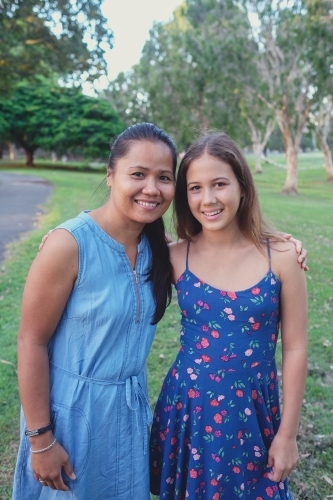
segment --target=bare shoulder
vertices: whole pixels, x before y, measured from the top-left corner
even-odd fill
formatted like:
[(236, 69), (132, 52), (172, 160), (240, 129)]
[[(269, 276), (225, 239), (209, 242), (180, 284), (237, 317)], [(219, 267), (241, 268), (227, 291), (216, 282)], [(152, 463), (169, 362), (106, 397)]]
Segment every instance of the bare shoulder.
[(288, 276), (295, 276), (299, 274), (304, 274), (304, 272), (297, 261), (298, 255), (295, 251), (295, 247), (294, 244), (287, 241), (280, 241), (276, 242), (272, 242), (270, 246), (272, 265), (272, 269), (275, 274), (280, 278)]
[(182, 240), (184, 241), (174, 242), (169, 245), (170, 259), (173, 269), (174, 273), (174, 280), (176, 281), (183, 272), (184, 272), (186, 264), (187, 241)]
[(78, 265), (78, 246), (76, 241), (72, 234), (65, 229), (60, 228), (53, 231), (48, 237), (44, 244), (42, 249), (36, 257), (32, 267), (52, 270), (67, 269), (71, 268), (73, 271)]

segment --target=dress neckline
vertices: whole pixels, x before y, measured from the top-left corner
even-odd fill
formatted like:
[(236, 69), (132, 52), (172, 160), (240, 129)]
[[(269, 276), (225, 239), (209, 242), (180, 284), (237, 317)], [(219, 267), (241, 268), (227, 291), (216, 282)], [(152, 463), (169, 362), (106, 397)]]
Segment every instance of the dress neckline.
[(248, 292), (254, 288), (258, 288), (261, 283), (265, 281), (266, 281), (269, 276), (275, 279), (277, 281), (275, 282), (280, 282), (279, 278), (270, 270), (255, 284), (245, 289), (238, 290), (234, 291), (221, 289), (215, 287), (205, 282), (188, 269), (185, 269), (184, 271), (177, 280), (175, 284), (176, 287), (183, 279), (185, 275), (185, 274), (189, 274), (193, 276), (196, 280), (202, 284), (207, 286), (210, 288), (219, 292), (232, 293), (236, 294)]

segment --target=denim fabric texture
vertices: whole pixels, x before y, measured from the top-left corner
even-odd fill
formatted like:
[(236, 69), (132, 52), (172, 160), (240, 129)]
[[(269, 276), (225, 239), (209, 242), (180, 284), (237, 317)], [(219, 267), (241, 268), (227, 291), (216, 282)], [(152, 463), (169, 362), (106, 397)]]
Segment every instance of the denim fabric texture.
[(23, 434), (26, 429), (23, 410), (21, 414), (21, 439), (14, 481), (13, 500), (70, 500), (149, 500), (148, 435), (151, 416), (148, 401), (145, 363), (157, 326), (151, 324), (155, 306), (150, 283), (146, 281), (150, 266), (151, 252), (146, 236), (139, 242), (136, 269), (138, 277), (137, 284), (124, 247), (104, 232), (85, 211), (75, 218), (58, 226), (69, 231), (77, 241), (79, 252), (79, 269), (78, 278), (55, 332), (48, 346), (50, 365), (50, 408), (55, 437), (68, 453), (77, 478), (72, 482), (64, 473), (64, 479), (70, 488), (68, 492), (55, 491), (43, 486), (34, 478), (31, 466), (28, 438)]

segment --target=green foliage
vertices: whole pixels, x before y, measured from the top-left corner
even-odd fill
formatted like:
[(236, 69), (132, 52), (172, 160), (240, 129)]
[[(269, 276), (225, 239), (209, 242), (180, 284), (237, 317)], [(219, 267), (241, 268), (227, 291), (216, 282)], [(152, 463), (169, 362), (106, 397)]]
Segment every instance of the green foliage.
[(83, 78), (94, 79), (106, 72), (106, 62), (104, 58), (104, 47), (112, 45), (112, 32), (106, 25), (106, 20), (101, 13), (102, 0), (77, 0), (73, 2), (69, 0), (2, 0), (0, 6), (0, 95), (10, 91), (15, 83), (25, 78), (34, 78), (37, 74), (48, 75), (56, 72), (62, 76), (78, 80)]
[(41, 148), (47, 151), (53, 150), (59, 153), (69, 152), (73, 150), (88, 157), (99, 158), (104, 158), (110, 138), (120, 133), (124, 128), (117, 115), (106, 100), (85, 96), (80, 88), (70, 87), (63, 87), (39, 77), (37, 85), (25, 81), (18, 84), (13, 92), (12, 98), (0, 101), (0, 107), (1, 115), (5, 121), (2, 139), (10, 140), (26, 150), (27, 157), (27, 164), (31, 165), (33, 161), (33, 155), (37, 148)]

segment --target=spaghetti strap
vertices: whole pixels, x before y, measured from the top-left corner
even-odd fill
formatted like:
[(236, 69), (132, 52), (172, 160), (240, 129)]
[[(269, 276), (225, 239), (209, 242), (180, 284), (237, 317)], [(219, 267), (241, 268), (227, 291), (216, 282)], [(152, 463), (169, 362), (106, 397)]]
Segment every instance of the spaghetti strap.
[(187, 244), (186, 260), (186, 271), (190, 270), (188, 268), (188, 261), (189, 251), (190, 245), (190, 241), (188, 241)]
[(269, 240), (267, 237), (266, 242), (267, 246), (267, 250), (269, 262), (269, 272), (271, 272), (272, 271), (271, 266), (271, 252), (270, 247)]

